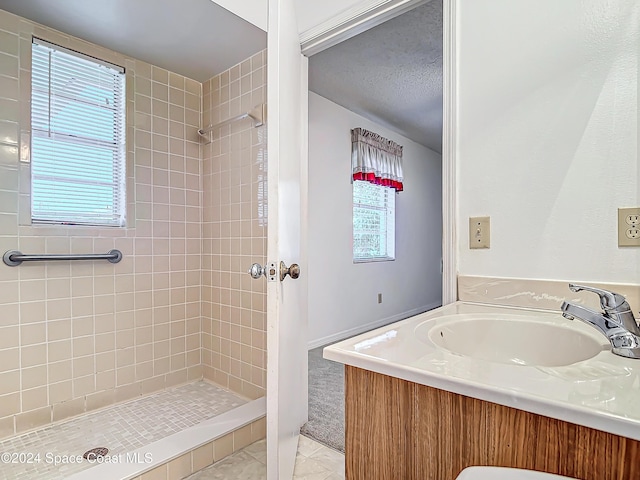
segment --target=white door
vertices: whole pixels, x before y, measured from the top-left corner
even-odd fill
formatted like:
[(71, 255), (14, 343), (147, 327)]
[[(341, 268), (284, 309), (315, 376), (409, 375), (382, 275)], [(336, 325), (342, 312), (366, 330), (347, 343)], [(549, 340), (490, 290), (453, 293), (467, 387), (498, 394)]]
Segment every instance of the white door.
[[(292, 478), (300, 426), (307, 420), (307, 353), (306, 266), (304, 237), (306, 230), (305, 220), (307, 189), (307, 153), (306, 146), (307, 130), (307, 60), (301, 53), (293, 0), (269, 0), (267, 78), (268, 138), (268, 237), (267, 260), (276, 266), (276, 277), (273, 281), (268, 270), (267, 305), (267, 471), (269, 480), (284, 480)], [(294, 263), (300, 265), (300, 278), (294, 279), (288, 276), (280, 282), (279, 268), (281, 260), (287, 267)]]

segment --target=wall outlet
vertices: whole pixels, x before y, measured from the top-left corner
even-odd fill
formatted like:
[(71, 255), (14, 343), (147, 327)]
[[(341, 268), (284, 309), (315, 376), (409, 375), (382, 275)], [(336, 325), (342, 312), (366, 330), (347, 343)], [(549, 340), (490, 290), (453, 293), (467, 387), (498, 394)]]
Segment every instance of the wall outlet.
[(640, 207), (636, 207), (632, 208), (618, 208), (618, 245), (621, 247), (640, 247)]
[(490, 248), (490, 217), (469, 217), (469, 249), (486, 249)]

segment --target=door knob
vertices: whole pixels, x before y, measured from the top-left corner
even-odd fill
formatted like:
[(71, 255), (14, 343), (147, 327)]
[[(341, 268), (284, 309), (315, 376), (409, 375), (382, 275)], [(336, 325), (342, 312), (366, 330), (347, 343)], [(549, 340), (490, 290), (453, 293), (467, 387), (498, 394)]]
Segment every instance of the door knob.
[(297, 279), (300, 274), (300, 269), (299, 265), (294, 263), (287, 267), (285, 263), (282, 260), (280, 263), (280, 281), (283, 281), (287, 274), (293, 279)]
[(266, 268), (257, 263), (253, 263), (248, 271), (248, 272), (253, 279), (259, 279), (263, 274), (266, 278)]

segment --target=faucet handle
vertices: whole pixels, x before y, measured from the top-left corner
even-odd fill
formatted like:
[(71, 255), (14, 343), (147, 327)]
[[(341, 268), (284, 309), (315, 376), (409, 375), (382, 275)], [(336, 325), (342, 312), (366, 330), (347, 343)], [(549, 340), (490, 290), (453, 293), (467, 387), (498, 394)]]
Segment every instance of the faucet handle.
[(613, 311), (624, 305), (626, 301), (625, 297), (620, 294), (606, 290), (593, 287), (574, 284), (569, 284), (569, 289), (574, 292), (585, 291), (596, 293), (600, 298), (601, 307), (608, 312)]

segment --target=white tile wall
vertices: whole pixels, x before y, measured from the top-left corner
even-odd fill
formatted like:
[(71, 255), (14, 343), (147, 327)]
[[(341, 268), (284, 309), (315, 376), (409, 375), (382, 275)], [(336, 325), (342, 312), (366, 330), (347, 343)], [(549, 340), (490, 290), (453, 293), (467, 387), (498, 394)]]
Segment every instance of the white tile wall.
[[(246, 272), (253, 262), (264, 264), (266, 257), (267, 216), (266, 181), (266, 126), (254, 128), (251, 120), (247, 119), (212, 131), (213, 141), (203, 147), (203, 234), (202, 247), (203, 269), (202, 303), (203, 323), (202, 339), (204, 373), (206, 377), (252, 398), (264, 395), (266, 380), (266, 283), (264, 279), (252, 280)], [(249, 111), (266, 101), (266, 51), (262, 51), (203, 84), (205, 124), (211, 125)]]

